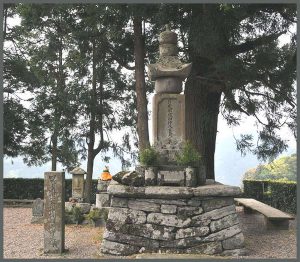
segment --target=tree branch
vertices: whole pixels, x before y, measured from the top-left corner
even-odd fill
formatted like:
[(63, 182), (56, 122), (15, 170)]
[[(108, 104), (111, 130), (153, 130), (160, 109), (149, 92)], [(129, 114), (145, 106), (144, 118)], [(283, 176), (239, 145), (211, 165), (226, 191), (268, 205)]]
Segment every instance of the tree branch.
[(253, 40), (249, 40), (239, 45), (232, 46), (227, 49), (226, 52), (227, 55), (243, 53), (251, 50), (257, 47), (262, 45), (267, 44), (275, 40), (280, 36), (285, 33), (286, 33), (286, 31), (282, 31), (282, 32), (269, 35), (265, 35)]

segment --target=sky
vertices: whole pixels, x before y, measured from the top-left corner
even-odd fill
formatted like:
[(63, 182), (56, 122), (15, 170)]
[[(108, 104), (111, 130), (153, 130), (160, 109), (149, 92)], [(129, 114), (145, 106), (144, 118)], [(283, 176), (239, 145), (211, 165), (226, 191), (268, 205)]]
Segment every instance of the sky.
[[(247, 154), (244, 158), (236, 149), (234, 137), (238, 137), (242, 134), (249, 133), (254, 135), (256, 131), (254, 128), (254, 119), (248, 118), (241, 123), (241, 125), (233, 129), (227, 126), (226, 122), (220, 113), (218, 123), (218, 130), (216, 142), (215, 163), (215, 177), (217, 181), (226, 184), (239, 186), (241, 183), (241, 179), (244, 173), (249, 169), (256, 166), (260, 163), (253, 154)], [(4, 158), (4, 178), (22, 177), (25, 178), (43, 178), (43, 173), (51, 170), (51, 162), (39, 167), (29, 167), (24, 164), (21, 157), (13, 159)], [(281, 155), (289, 155), (296, 152), (296, 142), (291, 132), (287, 129), (282, 129), (280, 133), (283, 138), (290, 141), (288, 143), (289, 149)], [(93, 178), (97, 179), (100, 175), (103, 169), (107, 164), (102, 161), (100, 153), (95, 157), (94, 166)], [(121, 170), (121, 161), (112, 157), (108, 165), (112, 176)], [(279, 40), (281, 46), (289, 41), (289, 37), (286, 35), (282, 35)], [(150, 113), (152, 109), (152, 102), (151, 104), (153, 93), (148, 98), (148, 109)], [(150, 114), (149, 125), (150, 141), (152, 141), (152, 127), (151, 116)], [(18, 24), (20, 20), (17, 19), (9, 21), (10, 25)], [(121, 139), (122, 135), (121, 133), (117, 133), (113, 136), (116, 140)], [(81, 161), (81, 167), (86, 170), (86, 161)], [(71, 178), (71, 174), (66, 173), (66, 178)], [(63, 168), (58, 164), (58, 171)], [(295, 32), (296, 26), (290, 30)]]

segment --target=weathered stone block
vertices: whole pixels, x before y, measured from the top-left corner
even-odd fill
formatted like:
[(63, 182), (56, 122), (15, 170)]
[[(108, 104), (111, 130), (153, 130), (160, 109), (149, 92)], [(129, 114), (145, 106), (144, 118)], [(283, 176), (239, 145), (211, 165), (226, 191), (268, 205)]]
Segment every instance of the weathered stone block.
[(211, 199), (203, 200), (202, 202), (202, 206), (205, 212), (206, 212), (223, 207), (227, 206), (232, 205), (234, 204), (233, 197), (223, 197)]
[(132, 209), (145, 211), (150, 212), (159, 212), (160, 210), (160, 205), (158, 204), (144, 201), (136, 200), (129, 199), (128, 203), (128, 207)]
[(196, 207), (190, 206), (192, 207), (187, 206), (185, 207), (178, 207), (178, 212), (177, 212), (179, 216), (189, 217), (201, 214), (202, 212), (203, 214), (203, 209), (200, 207)]
[(159, 242), (155, 240), (149, 239), (144, 238), (146, 237), (134, 236), (136, 235), (124, 234), (115, 232), (107, 231), (107, 229), (104, 233), (103, 238), (110, 241), (122, 243), (140, 247), (144, 247), (154, 249), (159, 247)]
[(178, 199), (174, 200), (170, 199), (142, 199), (145, 201), (149, 202), (153, 202), (159, 204), (173, 205), (180, 206), (186, 206), (187, 204), (187, 200), (183, 199)]
[(100, 194), (96, 194), (96, 206), (97, 208), (108, 207), (110, 206), (110, 195), (107, 193), (98, 193)]
[(237, 257), (239, 256), (243, 256), (247, 255), (248, 252), (247, 249), (243, 248), (242, 249), (226, 250), (224, 250), (221, 254), (221, 255), (226, 256), (233, 256)]
[(85, 214), (89, 213), (90, 212), (91, 204), (87, 203), (76, 203), (76, 207), (79, 207), (80, 208), (82, 213)]
[(146, 222), (146, 213), (142, 211), (135, 210), (126, 208), (110, 208), (109, 214), (108, 217), (108, 221), (115, 222), (113, 223), (117, 225), (128, 224), (142, 224)]
[(121, 198), (114, 196), (112, 196), (111, 201), (111, 202), (110, 206), (113, 207), (120, 207), (127, 208), (128, 206), (128, 199), (126, 198)]
[(222, 241), (222, 245), (224, 249), (236, 249), (243, 248), (244, 246), (244, 237), (243, 233), (240, 233), (232, 237)]
[(214, 221), (211, 222), (210, 226), (211, 232), (214, 232), (219, 231), (226, 228), (230, 227), (239, 223), (238, 217), (236, 213), (229, 215), (222, 218), (218, 220)]
[(107, 192), (107, 189), (111, 181), (112, 180), (106, 180), (108, 181), (100, 180), (99, 178), (97, 186), (97, 190), (100, 192)]
[[(174, 240), (175, 238), (174, 227), (170, 227), (158, 225), (150, 224), (140, 224), (136, 225), (132, 224), (123, 224), (118, 230), (118, 232), (122, 232), (121, 233), (144, 237), (157, 240)], [(115, 228), (109, 228), (109, 230), (117, 231), (116, 230)]]
[[(185, 96), (180, 94), (155, 94), (153, 97), (153, 136), (154, 142), (158, 148), (161, 154), (167, 156), (167, 162), (171, 163), (175, 161), (172, 156), (167, 153), (167, 151), (165, 155), (165, 149), (162, 147), (167, 147), (172, 148), (173, 144), (175, 147), (174, 141), (181, 140), (185, 140)], [(163, 143), (155, 143), (159, 141), (163, 141)], [(176, 152), (176, 147), (172, 151)], [(167, 146), (170, 140), (169, 146)]]
[(197, 196), (216, 196), (218, 197), (223, 196), (237, 196), (241, 194), (241, 190), (239, 187), (233, 186), (224, 185), (218, 184), (213, 184), (209, 185), (206, 185), (198, 187), (194, 189), (194, 195)]
[(104, 239), (101, 244), (100, 251), (105, 254), (118, 255), (124, 255), (122, 256), (131, 255), (139, 252), (140, 248), (140, 247), (129, 245), (127, 244), (123, 244), (106, 240)]
[(38, 224), (43, 223), (44, 205), (44, 201), (42, 199), (38, 198), (37, 199), (33, 201), (32, 212), (32, 216), (31, 223), (34, 224)]
[(189, 206), (193, 206), (197, 207), (201, 206), (202, 202), (202, 199), (198, 197), (195, 197), (191, 198), (189, 201), (188, 199), (188, 204)]
[(145, 190), (145, 195), (150, 198), (163, 198), (168, 199), (181, 198), (179, 199), (188, 198), (192, 196), (193, 196), (193, 192), (192, 188), (184, 187), (161, 186), (156, 186), (158, 187), (146, 187)]
[(175, 237), (175, 239), (187, 238), (191, 237), (204, 236), (208, 234), (209, 232), (209, 227), (205, 226), (207, 227), (192, 227), (183, 229), (179, 229), (176, 234)]
[(211, 255), (218, 254), (222, 252), (222, 246), (220, 242), (212, 242), (208, 243), (203, 243), (199, 245), (186, 249), (186, 253), (195, 254), (202, 254)]
[(145, 195), (145, 187), (137, 187), (129, 186), (118, 184), (113, 184), (111, 183), (108, 187), (107, 192), (108, 190), (108, 193), (114, 196), (127, 197), (131, 197), (135, 198), (137, 197), (141, 197)]
[(181, 186), (185, 186), (185, 173), (182, 171), (166, 171), (160, 170), (159, 172), (158, 170), (157, 181), (158, 185), (164, 185)]
[[(217, 209), (204, 213), (201, 215), (198, 216), (202, 216), (201, 220), (209, 219), (212, 220), (217, 220), (221, 218), (230, 214), (232, 214), (236, 212), (235, 207), (234, 205), (230, 205), (232, 206), (228, 206), (221, 208)], [(197, 217), (193, 217), (192, 220), (195, 219), (197, 220)]]
[(190, 224), (191, 220), (192, 219), (180, 219), (178, 216), (174, 215), (170, 215), (158, 213), (149, 213), (147, 217), (147, 222), (150, 223), (161, 225), (164, 225), (174, 227), (186, 227)]
[(203, 242), (219, 241), (224, 240), (233, 236), (241, 232), (240, 226), (238, 225), (234, 225), (234, 226), (224, 229), (215, 233), (213, 233), (204, 238), (203, 237)]
[(192, 237), (186, 238), (171, 240), (173, 241), (163, 241), (160, 243), (160, 247), (165, 248), (184, 248), (191, 247), (197, 245), (198, 245), (203, 242), (202, 240), (203, 238), (201, 237), (196, 236)]
[(177, 206), (175, 205), (167, 205), (163, 204), (162, 206), (161, 204), (161, 213), (168, 214), (175, 214), (177, 210)]
[(147, 167), (145, 170), (145, 186), (152, 186), (157, 185), (157, 167)]
[(44, 253), (62, 253), (65, 248), (65, 200), (65, 176), (64, 172), (45, 172), (44, 177)]
[(197, 170), (198, 169), (189, 167), (185, 169), (185, 186), (192, 187), (198, 186), (197, 185)]

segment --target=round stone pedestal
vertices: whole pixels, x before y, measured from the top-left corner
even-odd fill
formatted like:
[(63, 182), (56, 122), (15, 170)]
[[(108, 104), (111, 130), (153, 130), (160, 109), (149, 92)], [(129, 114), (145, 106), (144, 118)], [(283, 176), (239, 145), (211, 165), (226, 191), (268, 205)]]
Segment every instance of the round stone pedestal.
[(130, 255), (143, 252), (160, 253), (196, 253), (212, 255), (245, 255), (244, 239), (236, 212), (233, 198), (241, 193), (239, 187), (228, 186), (208, 180), (206, 185), (194, 188), (182, 187), (155, 186), (143, 187), (131, 187), (112, 182), (108, 188), (108, 193), (112, 196), (111, 205), (101, 248), (101, 252), (113, 255)]

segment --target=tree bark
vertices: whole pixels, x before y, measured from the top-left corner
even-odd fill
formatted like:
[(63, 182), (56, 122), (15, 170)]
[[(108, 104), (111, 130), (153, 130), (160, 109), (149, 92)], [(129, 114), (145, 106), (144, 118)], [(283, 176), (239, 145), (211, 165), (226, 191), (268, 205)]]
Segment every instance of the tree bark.
[(91, 196), (92, 180), (93, 171), (94, 159), (94, 146), (95, 142), (96, 122), (96, 105), (97, 101), (96, 82), (96, 46), (94, 38), (92, 44), (93, 45), (92, 70), (93, 75), (92, 78), (91, 106), (90, 127), (88, 135), (88, 152), (87, 171), (85, 184), (84, 197), (86, 203), (90, 203), (91, 201), (90, 194)]
[(185, 91), (186, 97), (186, 137), (196, 148), (202, 157), (202, 162), (205, 167), (207, 179), (215, 179), (214, 168), (214, 159), (217, 128), (218, 117), (222, 88), (220, 84), (205, 80), (200, 80), (194, 76), (187, 80)]
[(134, 16), (133, 20), (134, 34), (134, 47), (135, 69), (136, 90), (137, 102), (137, 129), (139, 141), (138, 145), (140, 151), (148, 147), (150, 143), (149, 142), (148, 120), (147, 103), (145, 83), (144, 67), (144, 58), (145, 54), (144, 45), (144, 41), (142, 33), (142, 20), (140, 16)]
[(58, 140), (56, 132), (55, 131), (51, 138), (52, 145), (51, 152), (51, 159), (52, 165), (51, 169), (52, 171), (56, 171), (57, 167), (57, 140)]

